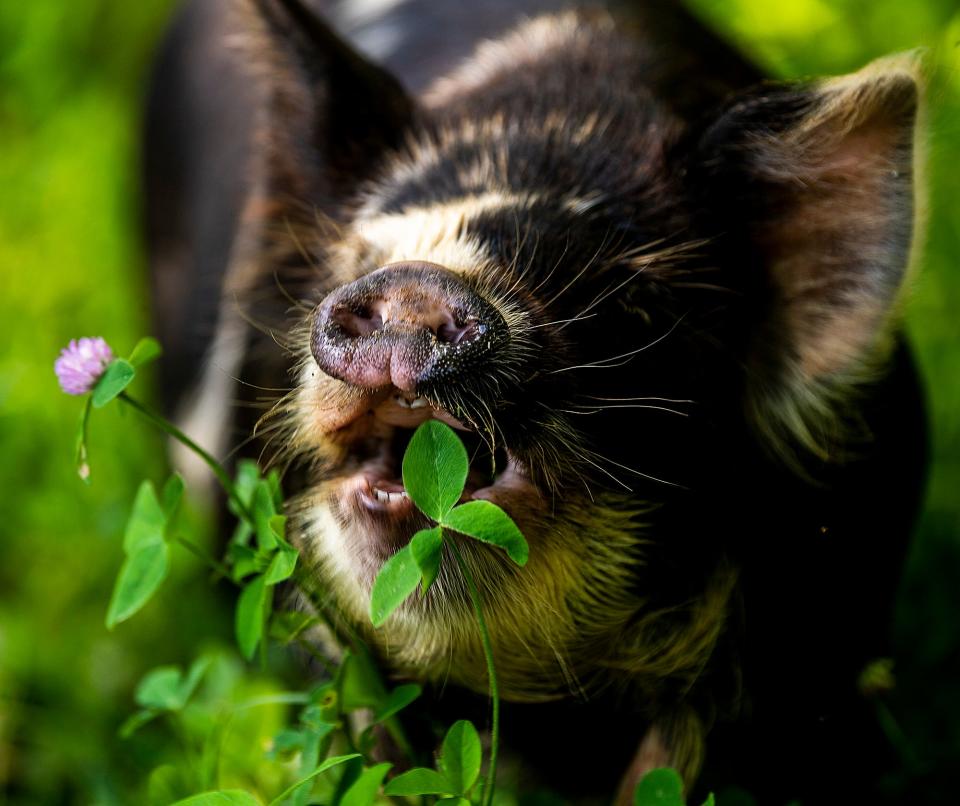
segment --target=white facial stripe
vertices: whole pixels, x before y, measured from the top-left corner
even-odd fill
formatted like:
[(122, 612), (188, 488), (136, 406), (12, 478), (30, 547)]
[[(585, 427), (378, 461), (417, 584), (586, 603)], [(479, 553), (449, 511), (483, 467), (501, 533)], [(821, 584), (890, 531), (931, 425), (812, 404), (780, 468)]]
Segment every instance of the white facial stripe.
[(477, 240), (465, 234), (465, 224), (473, 217), (485, 212), (528, 205), (534, 198), (508, 193), (487, 193), (482, 195), (465, 197), (429, 206), (411, 208), (401, 213), (374, 216), (356, 223), (357, 232), (369, 246), (378, 265), (409, 260), (418, 260), (436, 263), (453, 270), (469, 270), (488, 263), (491, 257)]

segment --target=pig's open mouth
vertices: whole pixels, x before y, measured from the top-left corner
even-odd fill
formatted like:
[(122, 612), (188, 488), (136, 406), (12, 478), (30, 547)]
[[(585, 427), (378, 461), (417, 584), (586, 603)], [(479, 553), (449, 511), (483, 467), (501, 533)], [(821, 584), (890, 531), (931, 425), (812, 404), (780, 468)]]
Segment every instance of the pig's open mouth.
[(469, 461), (469, 471), (461, 500), (482, 499), (495, 501), (509, 511), (516, 506), (518, 496), (539, 496), (521, 463), (506, 446), (493, 444), (490, 437), (464, 425), (443, 409), (437, 407), (426, 398), (393, 389), (377, 394), (358, 416), (331, 436), (345, 449), (344, 458), (335, 495), (342, 513), (358, 513), (386, 537), (409, 537), (409, 525), (401, 521), (421, 518), (404, 488), (402, 473), (403, 455), (417, 426), (429, 419), (438, 419), (454, 427), (465, 444)]

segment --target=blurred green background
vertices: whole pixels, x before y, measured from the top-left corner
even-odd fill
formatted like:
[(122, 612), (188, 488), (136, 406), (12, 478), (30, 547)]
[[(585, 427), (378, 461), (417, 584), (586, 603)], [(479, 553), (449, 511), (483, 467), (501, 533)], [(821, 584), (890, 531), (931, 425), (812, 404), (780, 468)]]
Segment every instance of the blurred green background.
[[(0, 482), (0, 803), (144, 803), (149, 774), (162, 763), (182, 764), (183, 748), (152, 725), (125, 741), (117, 729), (132, 709), (132, 689), (146, 670), (163, 663), (187, 664), (203, 649), (218, 657), (206, 699), (252, 697), (281, 684), (244, 671), (232, 654), (231, 594), (208, 584), (204, 572), (184, 551), (175, 555), (173, 577), (141, 615), (108, 633), (102, 620), (122, 554), (120, 535), (138, 481), (164, 477), (161, 442), (151, 430), (112, 407), (92, 419), (93, 486), (86, 487), (75, 478), (71, 456), (80, 403), (59, 393), (51, 366), (58, 351), (71, 337), (101, 334), (122, 353), (149, 329), (144, 260), (139, 241), (138, 151), (142, 98), (150, 56), (172, 6), (171, 0), (37, 0), (0, 4)], [(887, 700), (889, 729), (899, 741), (903, 764), (890, 772), (887, 789), (905, 803), (956, 803), (960, 795), (960, 513), (960, 274), (953, 265), (960, 254), (960, 16), (956, 0), (695, 0), (696, 10), (778, 77), (850, 72), (877, 56), (922, 45), (930, 48), (929, 133), (929, 233), (906, 318), (929, 389), (933, 430), (933, 464), (927, 504), (904, 577), (895, 624), (897, 686)], [(228, 725), (238, 738), (222, 766), (228, 784), (256, 786), (274, 774), (258, 762), (283, 710), (251, 708)], [(149, 378), (137, 381), (139, 395), (150, 397)]]

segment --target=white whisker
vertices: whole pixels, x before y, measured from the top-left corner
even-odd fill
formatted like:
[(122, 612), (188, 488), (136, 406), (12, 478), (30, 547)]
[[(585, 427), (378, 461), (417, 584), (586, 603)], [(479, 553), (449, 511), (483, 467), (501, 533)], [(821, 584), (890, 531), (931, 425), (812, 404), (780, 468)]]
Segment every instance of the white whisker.
[[(585, 364), (572, 366), (550, 371), (549, 375), (571, 370), (591, 368), (612, 368), (622, 366), (627, 363), (634, 356), (656, 345), (664, 340), (672, 334), (683, 320), (685, 315), (678, 318), (668, 331), (653, 341), (637, 349), (615, 356)], [(609, 363), (619, 361), (621, 363)]]

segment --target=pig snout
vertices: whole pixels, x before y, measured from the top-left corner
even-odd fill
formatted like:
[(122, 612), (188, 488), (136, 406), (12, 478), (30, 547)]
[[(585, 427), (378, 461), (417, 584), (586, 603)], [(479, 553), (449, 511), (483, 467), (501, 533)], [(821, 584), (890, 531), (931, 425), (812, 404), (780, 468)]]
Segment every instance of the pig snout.
[(391, 384), (406, 392), (417, 392), (436, 383), (451, 381), (482, 369), (495, 347), (508, 338), (506, 323), (496, 309), (454, 273), (438, 265), (421, 262), (407, 262), (387, 265), (330, 293), (317, 308), (311, 336), (311, 352), (321, 370), (341, 381), (370, 390)]

